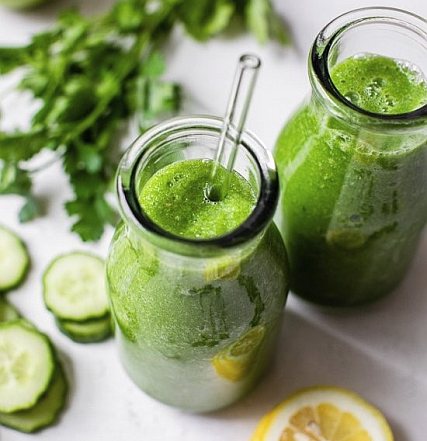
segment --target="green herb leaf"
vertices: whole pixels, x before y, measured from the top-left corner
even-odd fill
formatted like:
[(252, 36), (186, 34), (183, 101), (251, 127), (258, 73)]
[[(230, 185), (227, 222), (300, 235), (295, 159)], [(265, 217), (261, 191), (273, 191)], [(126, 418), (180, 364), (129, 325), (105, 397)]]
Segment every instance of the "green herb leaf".
[(141, 2), (137, 1), (121, 1), (116, 4), (114, 11), (114, 15), (115, 23), (117, 24), (119, 32), (128, 33), (132, 33), (140, 29), (148, 17), (148, 15), (144, 7), (142, 7)]
[(141, 70), (141, 75), (146, 77), (153, 78), (157, 78), (161, 76), (165, 71), (166, 67), (166, 63), (164, 58), (160, 52), (156, 51), (149, 55), (149, 56), (143, 64)]
[(78, 145), (78, 157), (82, 167), (90, 174), (94, 174), (100, 172), (102, 168), (103, 162), (103, 158), (101, 152), (97, 151), (93, 146), (87, 145)]
[(8, 134), (0, 133), (0, 159), (12, 163), (16, 163), (20, 161), (29, 159), (44, 148), (48, 143), (45, 131), (37, 131), (31, 132), (23, 132)]
[(142, 131), (146, 130), (165, 116), (175, 113), (179, 110), (181, 102), (181, 93), (180, 88), (177, 84), (169, 82), (165, 82), (145, 77), (140, 77), (137, 82), (137, 98), (136, 109), (139, 127)]
[(30, 195), (26, 199), (25, 203), (20, 210), (18, 216), (19, 220), (21, 223), (25, 223), (34, 219), (40, 215), (41, 211), (40, 207), (37, 201), (34, 197)]
[(22, 67), (24, 74), (17, 88), (26, 93), (30, 92), (41, 104), (39, 109), (33, 116), (30, 127), (26, 132), (0, 133), (0, 194), (13, 193), (25, 197), (25, 203), (19, 214), (20, 221), (28, 221), (40, 214), (39, 207), (31, 192), (31, 176), (20, 165), (22, 161), (28, 161), (43, 149), (60, 150), (64, 171), (68, 175), (74, 196), (65, 206), (67, 213), (76, 220), (72, 228), (84, 240), (96, 240), (100, 238), (106, 225), (116, 222), (116, 214), (107, 200), (120, 156), (120, 133), (131, 117), (136, 117), (142, 132), (163, 118), (180, 111), (182, 93), (179, 85), (162, 77), (166, 69), (166, 63), (160, 49), (176, 25), (183, 25), (189, 35), (202, 42), (229, 28), (235, 16), (244, 17), (248, 26), (261, 42), (270, 37), (283, 40), (283, 26), (268, 0), (165, 0), (154, 2), (147, 0), (118, 0), (111, 10), (101, 17), (86, 18), (74, 9), (63, 13), (54, 27), (33, 37), (29, 45), (15, 48), (0, 48), (0, 75)]
[(80, 235), (83, 241), (94, 241), (99, 239), (103, 233), (105, 224), (109, 224), (114, 225), (117, 220), (117, 215), (114, 211), (102, 196), (100, 196), (84, 201), (77, 199), (67, 202), (65, 206), (68, 214), (76, 216), (78, 220), (73, 225), (71, 230)]
[(283, 45), (289, 44), (291, 42), (291, 38), (288, 27), (282, 18), (273, 12), (270, 12), (270, 30), (271, 38), (274, 39)]
[(28, 55), (28, 47), (5, 47), (0, 49), (0, 74), (5, 74), (25, 65)]
[(283, 45), (289, 41), (287, 30), (285, 25), (279, 16), (274, 11), (270, 0), (247, 0), (247, 3), (245, 7), (245, 18), (248, 28), (256, 37), (260, 43), (266, 43), (270, 38), (275, 39)]
[(86, 242), (89, 241), (96, 241), (100, 239), (104, 231), (104, 224), (102, 223), (102, 219), (98, 219), (94, 213), (89, 213), (84, 217), (80, 218), (80, 220), (74, 223), (71, 230), (79, 235), (82, 240)]
[(196, 1), (183, 1), (180, 6), (179, 11), (179, 17), (188, 33), (197, 40), (204, 41), (225, 30), (229, 24), (234, 12), (235, 8), (234, 2), (230, 0), (200, 0)]
[(2, 162), (0, 165), (0, 194), (16, 194), (25, 197), (25, 202), (19, 212), (18, 217), (20, 222), (26, 222), (32, 220), (40, 214), (40, 208), (38, 203), (31, 193), (32, 182), (27, 172), (21, 169), (15, 164)]
[(31, 180), (27, 172), (19, 168), (17, 164), (10, 162), (6, 162), (0, 161), (0, 194), (16, 194), (25, 196), (30, 192), (32, 184)]

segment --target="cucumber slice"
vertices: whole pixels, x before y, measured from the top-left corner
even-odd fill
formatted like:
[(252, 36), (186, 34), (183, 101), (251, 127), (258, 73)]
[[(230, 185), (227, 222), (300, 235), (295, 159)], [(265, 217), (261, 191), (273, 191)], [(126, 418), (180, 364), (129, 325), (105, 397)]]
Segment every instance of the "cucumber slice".
[(90, 254), (79, 252), (74, 252), (59, 257), (54, 260), (46, 270), (43, 278), (44, 292), (44, 300), (48, 309), (53, 312), (56, 317), (63, 320), (84, 321), (105, 316), (109, 310), (109, 304), (106, 290), (105, 277), (105, 268), (104, 263), (101, 259)]
[(19, 313), (14, 306), (13, 306), (4, 298), (0, 298), (0, 322), (4, 322), (16, 320), (20, 318), (20, 314)]
[(96, 319), (85, 322), (77, 322), (61, 320), (57, 319), (57, 324), (60, 330), (72, 340), (79, 343), (93, 343), (102, 341), (108, 338), (112, 334), (111, 318), (109, 314), (105, 317), (100, 319)]
[(0, 291), (7, 291), (19, 285), (24, 280), (29, 268), (30, 259), (26, 248), (24, 244), (18, 236), (7, 228), (0, 226)]
[(66, 400), (68, 388), (68, 384), (62, 367), (59, 362), (56, 368), (54, 377), (52, 383), (43, 397), (32, 408), (11, 413), (0, 413), (0, 424), (4, 425), (19, 431), (27, 433), (31, 433), (51, 425), (56, 421), (61, 411), (64, 407)]
[(0, 323), (0, 412), (10, 413), (18, 410), (27, 409), (33, 406), (47, 390), (52, 380), (55, 368), (55, 360), (53, 350), (48, 337), (31, 327), (22, 320)]

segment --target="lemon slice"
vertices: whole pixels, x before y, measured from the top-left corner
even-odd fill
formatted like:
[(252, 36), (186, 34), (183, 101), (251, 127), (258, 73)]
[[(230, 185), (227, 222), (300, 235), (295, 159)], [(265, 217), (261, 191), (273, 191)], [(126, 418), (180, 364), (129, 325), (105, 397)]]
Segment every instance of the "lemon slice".
[(336, 387), (323, 387), (319, 386), (300, 390), (292, 395), (265, 416), (260, 422), (253, 436), (251, 441), (393, 441), (393, 436), (390, 427), (381, 412), (356, 394), (350, 391)]
[(219, 259), (215, 259), (213, 263), (208, 263), (205, 269), (204, 274), (206, 282), (210, 282), (218, 280), (236, 280), (240, 274), (241, 269), (240, 266), (240, 261), (235, 258), (229, 256)]
[(263, 325), (258, 325), (248, 331), (244, 334), (235, 342), (218, 353), (212, 360), (212, 365), (219, 376), (230, 381), (235, 382), (242, 380), (249, 374), (255, 362), (257, 354), (265, 334), (265, 329)]

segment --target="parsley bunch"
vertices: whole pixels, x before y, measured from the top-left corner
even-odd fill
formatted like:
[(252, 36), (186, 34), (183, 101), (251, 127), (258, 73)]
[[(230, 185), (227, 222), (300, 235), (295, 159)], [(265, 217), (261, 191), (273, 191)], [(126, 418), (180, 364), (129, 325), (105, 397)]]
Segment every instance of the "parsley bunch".
[(160, 47), (175, 26), (181, 25), (192, 38), (201, 41), (207, 40), (228, 28), (234, 19), (240, 19), (261, 43), (273, 38), (284, 44), (287, 38), (283, 24), (268, 0), (129, 0), (119, 0), (108, 13), (101, 17), (87, 18), (74, 10), (63, 13), (51, 30), (35, 35), (26, 47), (0, 48), (0, 75), (23, 68), (24, 74), (18, 86), (20, 90), (30, 92), (40, 104), (40, 109), (33, 115), (29, 130), (10, 133), (0, 132), (0, 194), (17, 194), (26, 198), (19, 215), (21, 222), (29, 221), (39, 214), (38, 204), (31, 191), (32, 173), (23, 164), (44, 149), (55, 151), (62, 162), (74, 193), (74, 198), (64, 204), (68, 214), (74, 218), (73, 230), (86, 242), (100, 239), (106, 224), (115, 222), (116, 214), (106, 199), (119, 160), (118, 137), (126, 121), (135, 116), (142, 132), (158, 120), (180, 110), (181, 92), (179, 84), (162, 80), (165, 65)]

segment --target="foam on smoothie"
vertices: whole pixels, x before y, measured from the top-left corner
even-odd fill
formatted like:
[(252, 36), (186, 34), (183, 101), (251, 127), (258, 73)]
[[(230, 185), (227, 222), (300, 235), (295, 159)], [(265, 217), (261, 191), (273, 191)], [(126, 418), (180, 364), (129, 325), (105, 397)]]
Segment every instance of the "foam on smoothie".
[(362, 54), (343, 60), (331, 70), (331, 77), (339, 92), (351, 103), (365, 110), (380, 114), (400, 114), (413, 111), (427, 104), (427, 82), (420, 70), (406, 62), (374, 54)]
[[(229, 190), (224, 198), (216, 202), (209, 200), (206, 196), (206, 190), (212, 170), (212, 160), (185, 160), (168, 165), (155, 173), (144, 186), (139, 196), (139, 201), (144, 211), (152, 221), (167, 231), (183, 237), (197, 239), (206, 239), (221, 236), (235, 229), (247, 219), (256, 204), (256, 197), (250, 185), (242, 176), (235, 172), (229, 174)], [(218, 176), (221, 183), (228, 173), (225, 169), (221, 168)]]

